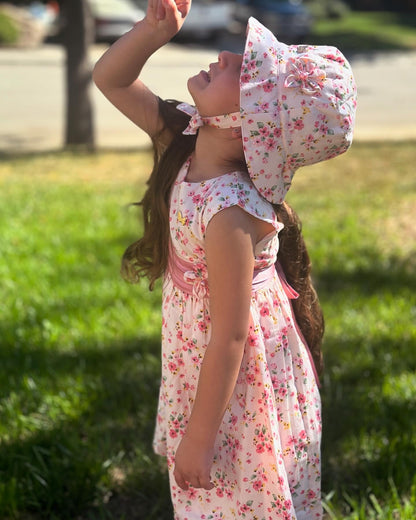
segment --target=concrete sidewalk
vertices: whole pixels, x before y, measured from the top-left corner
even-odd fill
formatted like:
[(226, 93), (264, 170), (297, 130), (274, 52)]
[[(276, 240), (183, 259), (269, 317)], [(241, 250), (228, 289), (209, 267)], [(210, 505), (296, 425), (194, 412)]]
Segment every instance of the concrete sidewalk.
[[(64, 135), (64, 83), (65, 59), (63, 49), (55, 45), (46, 45), (35, 49), (0, 49), (0, 152), (35, 151), (60, 149), (63, 145)], [(414, 101), (416, 78), (416, 53), (390, 53), (354, 56), (351, 60), (359, 91), (358, 109), (355, 136), (356, 140), (389, 140), (416, 139), (416, 111)], [(191, 101), (186, 88), (187, 79), (217, 59), (218, 50), (174, 44), (169, 44), (152, 57), (143, 72), (143, 80), (156, 93), (162, 97)], [(95, 112), (96, 143), (99, 148), (125, 148), (149, 146), (148, 137), (130, 122), (109, 103), (96, 88), (92, 86), (92, 94)], [(91, 50), (91, 62), (94, 63), (105, 50), (106, 46), (94, 46)]]

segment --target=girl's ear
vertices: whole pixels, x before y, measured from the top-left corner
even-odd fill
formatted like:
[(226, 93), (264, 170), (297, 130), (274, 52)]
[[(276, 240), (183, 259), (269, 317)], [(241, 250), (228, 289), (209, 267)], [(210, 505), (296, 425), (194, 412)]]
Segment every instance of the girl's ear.
[(237, 127), (232, 129), (232, 136), (234, 139), (241, 138), (242, 136), (242, 134), (241, 127)]

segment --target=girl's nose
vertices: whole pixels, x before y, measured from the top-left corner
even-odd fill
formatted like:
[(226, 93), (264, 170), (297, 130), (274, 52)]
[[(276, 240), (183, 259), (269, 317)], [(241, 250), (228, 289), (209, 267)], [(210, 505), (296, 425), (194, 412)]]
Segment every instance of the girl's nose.
[(239, 62), (243, 59), (241, 54), (237, 54), (230, 51), (221, 51), (219, 55), (218, 56), (218, 61), (220, 68), (224, 68), (231, 62), (236, 61), (234, 62)]
[(218, 56), (218, 62), (220, 67), (223, 68), (226, 66), (228, 60), (227, 59), (227, 55), (230, 53), (227, 51), (221, 51)]

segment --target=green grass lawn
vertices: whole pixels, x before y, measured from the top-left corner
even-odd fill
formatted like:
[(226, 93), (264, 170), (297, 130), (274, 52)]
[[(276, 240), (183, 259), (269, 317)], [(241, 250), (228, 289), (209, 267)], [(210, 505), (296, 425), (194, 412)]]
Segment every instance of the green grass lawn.
[[(140, 198), (151, 161), (150, 153), (105, 153), (90, 155), (62, 153), (6, 158), (0, 164), (0, 371), (0, 519), (80, 519), (172, 520), (167, 479), (163, 461), (152, 454), (151, 446), (159, 379), (160, 287), (151, 294), (145, 282), (131, 287), (118, 276), (120, 256), (138, 232), (137, 212), (127, 204)], [(314, 265), (314, 273), (326, 318), (325, 354), (326, 368), (322, 386), (324, 412), (323, 467), (325, 506), (328, 519), (371, 520), (416, 518), (416, 301), (415, 292), (416, 214), (415, 143), (390, 144), (357, 144), (344, 157), (298, 172), (289, 200), (301, 216)]]
[(307, 41), (314, 44), (329, 44), (337, 46), (346, 53), (380, 50), (386, 51), (395, 50), (416, 50), (416, 14), (381, 12), (351, 12), (339, 19), (331, 19), (317, 20), (313, 27), (311, 35)]

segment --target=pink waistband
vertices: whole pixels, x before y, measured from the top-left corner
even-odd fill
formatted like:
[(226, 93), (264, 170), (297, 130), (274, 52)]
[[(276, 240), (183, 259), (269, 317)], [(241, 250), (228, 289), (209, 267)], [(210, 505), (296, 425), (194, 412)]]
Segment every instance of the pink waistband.
[[(174, 284), (183, 292), (189, 295), (195, 294), (195, 290), (201, 297), (200, 291), (202, 288), (207, 296), (208, 291), (208, 284), (207, 279), (203, 277), (203, 274), (197, 265), (187, 261), (178, 256), (175, 251), (171, 247), (169, 257), (169, 264), (168, 269)], [(296, 299), (299, 295), (288, 283), (279, 262), (263, 269), (253, 271), (252, 288), (253, 292), (264, 288), (277, 272), (283, 287), (285, 293), (289, 299)]]
[[(169, 257), (168, 270), (174, 285), (186, 294), (198, 297), (204, 297), (208, 296), (208, 280), (203, 277), (203, 270), (198, 268), (198, 266), (179, 257), (171, 246), (169, 253)], [(252, 291), (254, 292), (266, 287), (268, 283), (277, 273), (284, 291), (289, 301), (293, 299), (297, 299), (299, 295), (290, 285), (287, 281), (280, 264), (277, 260), (276, 263), (264, 269), (255, 270), (253, 274), (252, 285)], [(311, 353), (303, 335), (298, 325), (292, 307), (293, 320), (297, 331), (306, 348), (318, 386), (320, 386), (317, 371)]]

